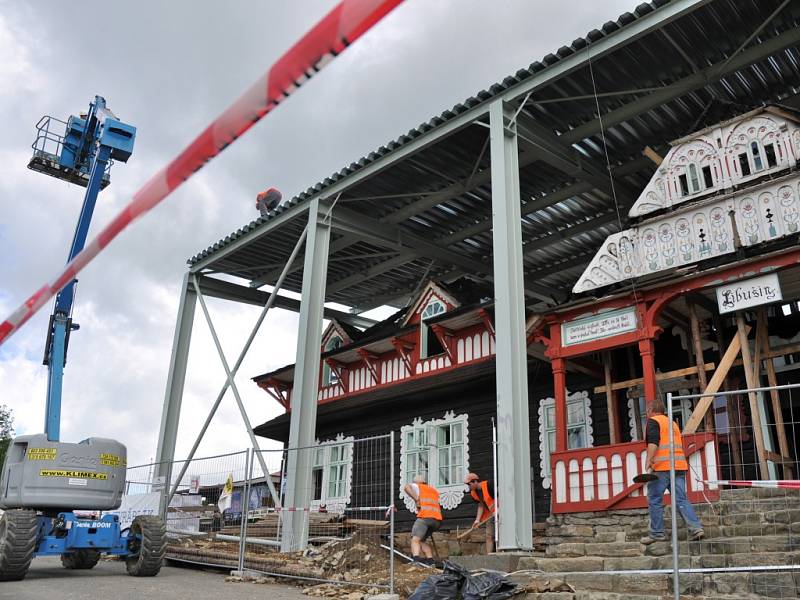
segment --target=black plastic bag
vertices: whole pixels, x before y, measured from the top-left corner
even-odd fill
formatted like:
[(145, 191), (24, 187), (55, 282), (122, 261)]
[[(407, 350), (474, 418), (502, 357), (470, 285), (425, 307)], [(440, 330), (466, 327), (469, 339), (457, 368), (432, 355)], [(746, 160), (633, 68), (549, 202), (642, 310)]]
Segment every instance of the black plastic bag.
[(459, 597), (459, 591), (462, 580), (453, 574), (437, 574), (429, 577), (421, 583), (409, 598), (409, 600), (457, 600)]
[(462, 596), (463, 600), (504, 600), (511, 597), (516, 587), (517, 586), (500, 573), (490, 572), (474, 575), (467, 575), (462, 590)]

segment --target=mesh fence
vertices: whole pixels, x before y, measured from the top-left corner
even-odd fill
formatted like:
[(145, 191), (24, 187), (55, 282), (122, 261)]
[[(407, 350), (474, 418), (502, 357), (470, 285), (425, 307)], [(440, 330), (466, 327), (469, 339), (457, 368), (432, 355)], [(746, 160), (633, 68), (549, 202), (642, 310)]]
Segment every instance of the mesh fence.
[[(128, 467), (124, 503), (117, 512), (125, 528), (138, 515), (166, 514), (169, 560), (248, 571), (309, 581), (379, 589), (393, 589), (394, 551), (394, 438), (392, 434), (361, 439), (341, 438), (304, 448), (239, 452), (184, 461)], [(310, 467), (310, 480), (296, 486), (292, 494), (286, 486), (288, 470), (304, 467)]]
[[(708, 598), (800, 598), (800, 484), (798, 477), (797, 435), (800, 431), (794, 404), (800, 393), (800, 385), (788, 385), (720, 393), (715, 395), (712, 401), (718, 457), (718, 476), (701, 472), (690, 462), (685, 477), (690, 478), (706, 491), (709, 500), (694, 507), (706, 537), (698, 541), (690, 541), (688, 530), (693, 526), (675, 519), (677, 525), (673, 534), (671, 508), (678, 500), (670, 497), (669, 536), (677, 541), (671, 549), (671, 562), (678, 567), (671, 586), (683, 594), (702, 594)], [(702, 396), (668, 396), (670, 409), (676, 409), (685, 400), (698, 401)], [(674, 472), (678, 479), (684, 475), (679, 471)], [(678, 507), (677, 515), (685, 513)]]
[[(358, 439), (340, 438), (309, 447), (272, 451), (261, 451), (252, 462), (253, 474), (249, 491), (250, 498), (243, 563), (245, 568), (271, 575), (370, 588), (391, 588), (393, 563), (390, 559), (393, 541), (393, 436), (387, 435)], [(304, 465), (310, 465), (310, 480), (300, 483), (291, 494), (285, 487), (288, 473)], [(262, 474), (265, 464), (281, 496), (278, 509), (263, 482)]]

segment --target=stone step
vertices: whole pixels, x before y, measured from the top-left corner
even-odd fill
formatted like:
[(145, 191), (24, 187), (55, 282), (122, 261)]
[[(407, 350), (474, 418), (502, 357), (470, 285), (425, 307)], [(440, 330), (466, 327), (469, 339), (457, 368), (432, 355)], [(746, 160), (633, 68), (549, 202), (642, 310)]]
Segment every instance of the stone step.
[[(796, 582), (795, 573), (789, 572), (763, 572), (761, 573), (720, 573), (680, 574), (679, 588), (680, 594), (700, 596), (715, 594), (738, 595), (741, 599), (746, 593), (762, 598), (797, 598), (800, 576)], [(664, 595), (672, 593), (672, 574), (651, 575), (645, 574), (572, 573), (564, 575), (563, 580), (577, 591), (638, 594), (660, 594)]]
[[(544, 572), (555, 573), (598, 571), (627, 571), (672, 569), (672, 555), (669, 547), (658, 549), (657, 553), (644, 554), (640, 547), (640, 554), (635, 556), (602, 556), (554, 557), (520, 557), (516, 564), (517, 570), (538, 570)], [(717, 554), (696, 552), (691, 555), (685, 553), (679, 554), (679, 568), (731, 568), (796, 565), (800, 570), (800, 551), (793, 552), (765, 552), (733, 554)]]
[(730, 488), (720, 490), (720, 497), (721, 501), (730, 500), (738, 500), (746, 498), (772, 498), (776, 497), (783, 498), (788, 498), (792, 497), (800, 501), (800, 490), (795, 489), (773, 488)]

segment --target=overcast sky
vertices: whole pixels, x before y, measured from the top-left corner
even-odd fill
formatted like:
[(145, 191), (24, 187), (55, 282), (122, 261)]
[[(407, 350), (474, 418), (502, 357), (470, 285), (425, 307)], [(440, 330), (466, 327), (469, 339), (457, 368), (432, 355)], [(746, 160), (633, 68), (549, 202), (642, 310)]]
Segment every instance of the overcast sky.
[[(129, 465), (146, 462), (155, 454), (181, 281), (187, 258), (255, 218), (254, 195), (268, 186), (279, 187), (287, 198), (454, 104), (638, 5), (639, 0), (407, 0), (307, 85), (158, 207), (120, 236), (81, 274), (74, 316), (82, 329), (72, 336), (63, 394), (62, 440), (74, 442), (89, 436), (113, 437), (128, 445)], [(274, 60), (336, 3), (332, 0), (211, 2), (192, 0), (121, 2), (42, 0), (30, 3), (0, 0), (0, 114), (4, 123), (0, 145), (0, 320), (63, 267), (82, 199), (83, 189), (27, 170), (37, 120), (46, 113), (64, 119), (85, 109), (95, 94), (103, 95), (117, 116), (138, 128), (135, 151), (129, 163), (114, 166), (111, 186), (100, 195), (90, 236), (107, 223), (147, 178), (171, 158), (266, 69)], [(13, 408), (17, 434), (42, 432), (47, 368), (41, 365), (49, 308), (42, 310), (0, 349), (0, 402)], [(281, 413), (279, 405), (248, 378), (295, 361), (297, 315), (273, 309), (236, 378), (254, 426)], [(186, 455), (225, 377), (198, 306), (188, 370), (177, 455)], [(208, 304), (229, 360), (233, 364), (259, 309), (209, 299)], [(249, 444), (233, 398), (229, 393), (201, 448), (200, 456), (244, 449)]]

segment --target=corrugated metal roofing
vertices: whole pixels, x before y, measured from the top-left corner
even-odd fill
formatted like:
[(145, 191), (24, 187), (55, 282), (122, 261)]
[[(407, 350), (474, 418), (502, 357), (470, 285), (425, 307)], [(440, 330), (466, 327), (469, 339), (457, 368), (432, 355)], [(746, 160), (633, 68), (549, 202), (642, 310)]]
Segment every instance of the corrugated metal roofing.
[[(780, 5), (780, 0), (712, 0), (605, 54), (591, 59), (537, 88), (520, 110), (520, 177), (524, 263), (527, 288), (537, 301), (566, 297), (573, 283), (606, 236), (625, 224), (627, 212), (656, 167), (640, 155), (644, 147), (663, 148), (666, 142), (767, 102), (785, 101), (800, 89), (799, 3), (788, 4), (737, 55), (731, 56)], [(470, 272), (479, 279), (489, 276), (492, 268), (491, 190), (485, 113), (476, 113), (476, 121), (449, 131), (446, 126), (472, 109), (487, 103), (533, 76), (561, 68), (562, 61), (635, 24), (658, 9), (667, 10), (682, 0), (655, 0), (619, 17), (424, 123), (306, 190), (263, 218), (259, 218), (191, 258), (189, 264), (240, 277), (260, 285), (274, 282), (307, 220), (301, 205), (337, 186), (338, 204), (404, 233), (413, 234), (486, 267)], [(469, 271), (429, 251), (416, 251), (334, 230), (329, 261), (327, 300), (364, 308), (387, 302), (397, 303), (414, 291), (423, 277), (452, 280)], [(447, 132), (411, 154), (399, 152), (428, 132)], [(551, 156), (560, 152), (570, 160), (580, 156), (581, 169), (557, 168)], [(300, 291), (303, 269), (296, 268), (286, 279), (285, 289)], [(524, 139), (541, 133), (554, 152), (547, 153)], [(379, 159), (388, 165), (366, 178), (359, 175)], [(615, 204), (608, 178), (604, 141), (614, 178)], [(596, 114), (598, 106), (603, 117), (604, 140)], [(270, 233), (258, 238), (259, 229)], [(283, 218), (279, 227), (268, 227)]]

